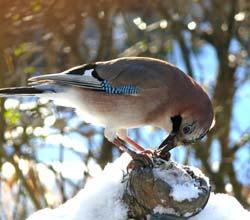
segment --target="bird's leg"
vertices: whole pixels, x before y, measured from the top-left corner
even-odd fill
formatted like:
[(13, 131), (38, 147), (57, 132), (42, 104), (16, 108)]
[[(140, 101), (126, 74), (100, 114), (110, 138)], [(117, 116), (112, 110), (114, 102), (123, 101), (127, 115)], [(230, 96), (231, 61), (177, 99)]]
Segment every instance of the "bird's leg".
[(119, 148), (119, 149), (126, 152), (132, 157), (132, 161), (128, 164), (127, 169), (133, 169), (141, 167), (152, 167), (153, 165), (153, 163), (151, 155), (147, 155), (149, 154), (147, 152), (146, 154), (144, 150), (138, 153), (131, 149), (129, 147), (125, 141), (118, 137), (112, 142)]
[(142, 147), (137, 143), (127, 136), (125, 138), (126, 142), (133, 146), (135, 149), (141, 152), (145, 150), (143, 147)]
[(122, 129), (117, 132), (117, 136), (121, 139), (124, 140), (124, 141), (132, 146), (133, 146), (133, 147), (136, 152), (140, 154), (145, 155), (148, 157), (152, 158), (152, 157), (154, 154), (155, 153), (151, 150), (147, 150), (145, 149), (133, 140), (127, 135), (127, 130)]
[[(123, 129), (117, 130), (111, 127), (106, 127), (104, 131), (104, 134), (107, 139), (115, 145), (122, 151), (126, 152), (131, 156), (133, 160), (131, 162), (128, 166), (128, 168), (142, 167), (151, 166), (153, 165), (152, 159), (151, 159), (153, 154), (152, 152), (148, 153), (148, 151), (146, 151), (140, 146), (135, 142), (128, 137), (126, 132), (127, 131)], [(134, 148), (138, 150), (140, 152), (137, 152), (131, 149), (128, 144), (130, 144), (134, 146)]]
[(139, 144), (134, 141), (129, 137), (128, 138), (127, 131), (128, 130), (123, 129), (119, 129), (117, 132), (117, 136), (129, 144), (133, 146), (135, 150), (140, 152), (144, 151), (144, 148), (139, 145)]

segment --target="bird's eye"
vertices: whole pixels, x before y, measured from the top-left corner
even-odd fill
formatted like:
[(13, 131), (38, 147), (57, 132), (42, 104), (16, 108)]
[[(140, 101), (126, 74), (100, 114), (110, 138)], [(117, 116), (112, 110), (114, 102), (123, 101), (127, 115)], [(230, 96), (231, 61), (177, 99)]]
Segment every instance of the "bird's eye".
[(183, 133), (186, 134), (190, 134), (192, 131), (192, 126), (190, 125), (186, 125), (188, 126), (183, 127)]

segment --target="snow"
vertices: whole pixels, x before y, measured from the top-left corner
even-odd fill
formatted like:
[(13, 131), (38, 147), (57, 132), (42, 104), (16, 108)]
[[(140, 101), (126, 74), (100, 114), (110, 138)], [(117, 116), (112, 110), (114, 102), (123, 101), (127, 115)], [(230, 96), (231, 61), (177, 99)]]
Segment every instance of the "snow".
[(171, 192), (170, 194), (174, 199), (176, 201), (181, 202), (187, 199), (189, 201), (193, 201), (191, 200), (199, 197), (199, 193), (201, 193), (201, 190), (193, 184), (190, 184), (189, 182), (186, 184), (177, 184), (173, 187)]
[[(209, 200), (205, 208), (197, 215), (187, 219), (192, 220), (250, 220), (250, 212), (244, 209), (238, 201), (233, 197), (226, 194), (217, 194), (211, 193)], [(154, 208), (153, 212), (155, 213), (164, 214), (175, 214), (175, 211), (168, 208), (168, 209), (159, 205), (158, 206)], [(190, 216), (191, 213), (186, 213), (186, 216)]]
[[(80, 191), (76, 196), (69, 200), (64, 204), (54, 209), (44, 209), (37, 212), (30, 216), (27, 220), (108, 220), (127, 220), (127, 207), (122, 203), (121, 198), (126, 184), (121, 182), (125, 170), (131, 158), (126, 154), (124, 154), (114, 162), (106, 166), (102, 173), (95, 177), (86, 184), (85, 188)], [(211, 193), (207, 206), (197, 215), (188, 220), (223, 220), (221, 219), (230, 220), (250, 220), (250, 212), (244, 209), (238, 201), (234, 197), (224, 194), (217, 194)], [(162, 170), (153, 170), (157, 176), (156, 178), (163, 178), (172, 184), (176, 183), (178, 186), (174, 189), (177, 192), (172, 192), (175, 197), (181, 199), (180, 193), (183, 193), (185, 198), (192, 198), (197, 195), (194, 193), (196, 189), (192, 189), (192, 193), (187, 193), (185, 187), (180, 187), (180, 185), (185, 186), (184, 180), (190, 180), (188, 176), (184, 173), (181, 179), (175, 177), (180, 174), (181, 165), (179, 168), (173, 170), (169, 169), (168, 175)], [(156, 206), (153, 212), (162, 214), (171, 212), (171, 209), (167, 209), (161, 206)], [(204, 175), (197, 169), (195, 173), (200, 175)], [(171, 163), (169, 163), (168, 164), (171, 168)]]
[(192, 166), (188, 166), (190, 170), (191, 169), (195, 175), (196, 176), (201, 178), (206, 181), (206, 182), (208, 185), (209, 186), (210, 185), (209, 180), (209, 178), (208, 177), (203, 174), (205, 173), (202, 173), (202, 171), (196, 167)]
[(127, 154), (124, 154), (114, 162), (110, 164), (108, 164), (100, 175), (95, 177), (86, 184), (85, 188), (80, 191), (75, 197), (69, 200), (64, 204), (55, 209), (44, 209), (37, 212), (30, 216), (27, 220), (94, 220), (123, 220), (127, 219), (127, 210), (126, 206), (122, 203), (121, 198), (123, 194), (124, 190), (125, 184), (121, 183), (122, 178), (128, 164), (131, 159)]
[(155, 213), (162, 214), (176, 214), (175, 210), (172, 208), (167, 208), (160, 205), (156, 206), (153, 210), (153, 214), (154, 213), (157, 214)]
[(208, 203), (204, 210), (203, 210), (197, 215), (189, 219), (190, 220), (250, 220), (250, 212), (244, 209), (238, 201), (233, 197), (226, 194), (217, 194), (211, 193)]

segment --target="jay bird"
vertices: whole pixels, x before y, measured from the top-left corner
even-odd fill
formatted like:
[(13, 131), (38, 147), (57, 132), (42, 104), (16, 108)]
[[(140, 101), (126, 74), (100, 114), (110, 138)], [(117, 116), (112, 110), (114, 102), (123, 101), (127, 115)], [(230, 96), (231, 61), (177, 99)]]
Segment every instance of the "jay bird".
[(146, 125), (150, 125), (165, 129), (169, 134), (167, 138), (160, 144), (158, 152), (163, 155), (178, 145), (192, 143), (204, 137), (214, 124), (214, 114), (211, 102), (207, 94), (196, 81), (175, 66), (167, 62), (156, 59), (144, 57), (126, 57), (103, 62), (98, 62), (77, 66), (60, 73), (37, 76), (29, 79), (29, 86), (23, 87), (6, 88), (0, 90), (0, 96), (3, 97), (17, 95), (46, 97), (52, 100), (59, 101), (64, 105), (75, 108), (83, 117), (86, 122), (100, 125), (105, 127), (104, 134), (107, 139), (112, 142), (120, 148), (127, 149), (127, 144), (131, 145), (139, 152), (145, 152), (143, 148), (127, 136), (127, 129), (131, 128), (135, 128)]

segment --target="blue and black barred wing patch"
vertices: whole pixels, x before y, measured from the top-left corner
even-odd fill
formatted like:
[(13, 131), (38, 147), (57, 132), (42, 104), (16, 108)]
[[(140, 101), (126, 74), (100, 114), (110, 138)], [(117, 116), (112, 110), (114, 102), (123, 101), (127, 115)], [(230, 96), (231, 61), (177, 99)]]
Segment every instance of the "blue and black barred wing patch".
[(114, 94), (137, 94), (139, 91), (137, 87), (131, 85), (119, 86), (115, 87), (111, 86), (107, 80), (103, 80), (101, 84), (102, 85), (102, 89), (107, 93)]
[(68, 74), (74, 74), (81, 75), (82, 77), (82, 81), (77, 84), (77, 85), (82, 87), (96, 90), (111, 94), (124, 94), (129, 95), (136, 94), (140, 91), (139, 90), (138, 88), (132, 85), (112, 86), (109, 82), (109, 81), (99, 76), (95, 69), (95, 64), (89, 64), (76, 68), (75, 68), (68, 72)]

